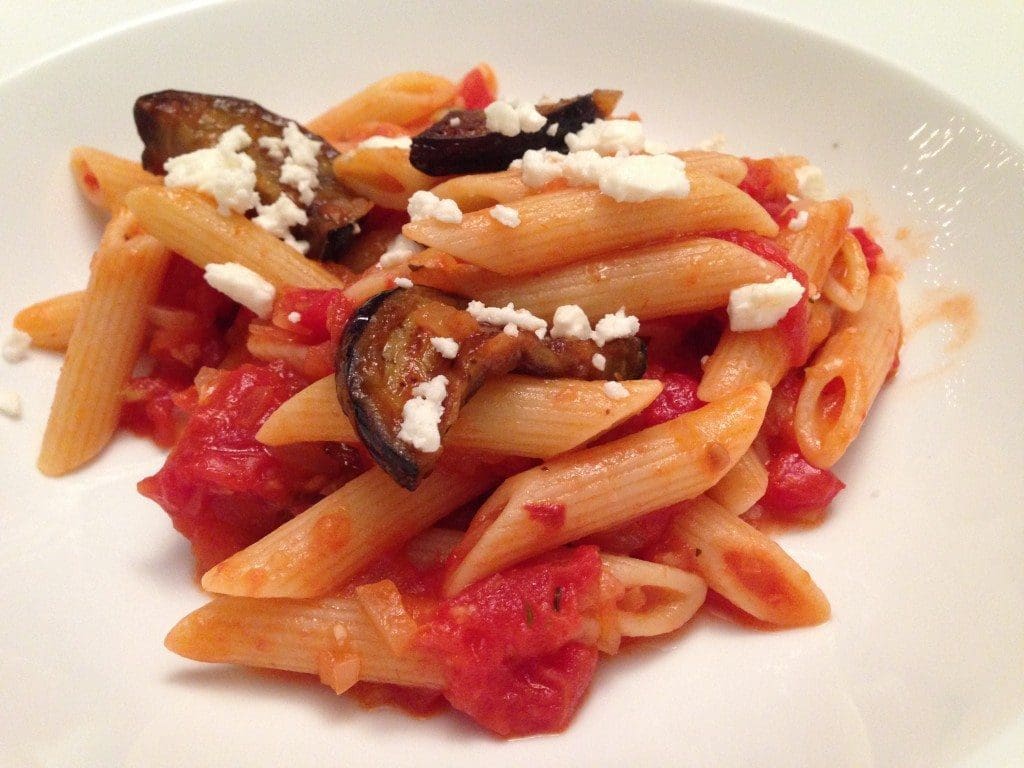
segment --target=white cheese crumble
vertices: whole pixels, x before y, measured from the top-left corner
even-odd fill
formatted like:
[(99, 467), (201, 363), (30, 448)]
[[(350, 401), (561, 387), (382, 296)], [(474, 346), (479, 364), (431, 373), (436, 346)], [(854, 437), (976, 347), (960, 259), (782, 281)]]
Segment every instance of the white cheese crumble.
[(23, 331), (17, 330), (13, 330), (9, 335), (4, 342), (2, 350), (2, 355), (5, 361), (12, 364), (20, 362), (27, 358), (29, 349), (31, 344), (31, 336)]
[(606, 367), (606, 358), (603, 354), (595, 353), (591, 360), (593, 367), (599, 371), (604, 371)]
[(318, 164), (318, 155), (324, 143), (308, 138), (295, 122), (289, 122), (282, 131), (282, 142), (287, 151), (280, 173), (280, 182), (291, 186), (299, 192), (300, 201), (305, 205), (309, 205), (315, 197), (315, 190), (319, 187)]
[(698, 142), (695, 148), (702, 151), (713, 152), (721, 152), (725, 149), (726, 143), (726, 137), (721, 133), (717, 133), (712, 136)]
[(587, 340), (591, 338), (592, 331), (589, 320), (585, 312), (577, 305), (564, 305), (557, 308), (554, 314), (550, 333), (553, 338), (567, 338), (583, 340)]
[(614, 381), (608, 381), (604, 383), (603, 388), (605, 395), (614, 400), (623, 399), (629, 396), (629, 392), (620, 382)]
[(794, 170), (799, 186), (799, 192), (802, 197), (818, 200), (828, 199), (829, 195), (823, 174), (820, 168), (816, 166), (808, 164), (797, 168)]
[(511, 337), (517, 337), (519, 334), (519, 328), (513, 323), (507, 323), (503, 328), (503, 333)]
[(255, 272), (240, 264), (233, 262), (221, 264), (208, 264), (205, 269), (204, 279), (210, 286), (251, 310), (262, 320), (270, 316), (276, 292), (275, 287)]
[(546, 124), (547, 119), (538, 112), (534, 104), (513, 99), (511, 100), (496, 100), (484, 109), (487, 130), (511, 137), (517, 136), (521, 133), (536, 133)]
[(490, 216), (501, 224), (507, 227), (514, 228), (519, 226), (521, 222), (519, 212), (514, 208), (499, 204), (492, 207), (489, 212)]
[(455, 340), (449, 337), (432, 337), (430, 341), (434, 349), (445, 359), (455, 359), (458, 353), (460, 346)]
[(779, 278), (769, 283), (753, 283), (731, 290), (727, 309), (731, 330), (739, 332), (761, 330), (775, 326), (800, 299), (804, 292), (804, 287), (790, 274), (783, 278)]
[(461, 117), (456, 116), (449, 119), (449, 125), (452, 127), (457, 127), (461, 126)]
[(308, 217), (305, 209), (298, 206), (287, 195), (281, 194), (274, 203), (268, 205), (256, 204), (257, 215), (251, 220), (268, 232), (274, 235), (296, 250), (303, 254), (307, 253), (309, 249), (309, 243), (305, 241), (298, 241), (291, 235), (290, 228), (296, 225), (304, 225), (308, 223)]
[(292, 311), (287, 315), (287, 319), (291, 324), (296, 324), (300, 323), (302, 319), (302, 315), (297, 311)]
[(432, 218), (444, 223), (461, 224), (463, 214), (455, 200), (447, 199), (441, 199), (430, 191), (421, 190), (416, 192), (410, 197), (407, 208), (411, 221), (417, 221)]
[(570, 152), (594, 150), (603, 155), (615, 155), (621, 152), (629, 154), (644, 152), (646, 139), (643, 125), (639, 121), (623, 119), (598, 119), (593, 122), (584, 124), (578, 132), (566, 134), (565, 141)]
[(439, 426), (444, 410), (443, 403), (447, 393), (448, 378), (440, 375), (414, 387), (412, 391), (413, 397), (403, 405), (403, 420), (397, 438), (426, 453), (436, 452), (440, 447), (440, 438)]
[(22, 403), (19, 394), (13, 391), (5, 390), (0, 390), (0, 413), (12, 418), (19, 418), (22, 414)]
[[(505, 307), (487, 307), (480, 301), (473, 300), (468, 303), (467, 310), (478, 322), (493, 325), (502, 325), (507, 334), (509, 324), (516, 328), (534, 332), (541, 340), (545, 337), (547, 330), (547, 321), (537, 317), (525, 309), (515, 309), (513, 303), (509, 302)], [(518, 335), (518, 331), (508, 335)]]
[(549, 125), (545, 132), (548, 136), (552, 137), (556, 137), (559, 127), (559, 123), (556, 122)]
[(528, 150), (517, 167), (521, 168), (523, 183), (532, 188), (541, 187), (558, 178), (565, 178), (572, 186), (596, 185), (603, 193), (619, 202), (640, 202), (662, 198), (683, 198), (689, 194), (690, 184), (685, 172), (685, 162), (671, 154), (643, 155), (603, 156), (593, 149), (586, 149), (566, 155), (546, 150)]
[(394, 285), (399, 288), (408, 289), (414, 287), (412, 280), (406, 277), (396, 277), (393, 281)]
[(626, 315), (624, 308), (620, 308), (615, 314), (606, 314), (595, 326), (591, 337), (599, 347), (603, 347), (608, 341), (635, 336), (639, 331), (640, 324), (636, 316)]
[(809, 214), (807, 210), (801, 210), (790, 220), (787, 226), (789, 230), (796, 231), (802, 231), (806, 226), (808, 222)]
[(403, 235), (399, 234), (388, 246), (378, 261), (380, 267), (385, 268), (406, 263), (411, 258), (422, 251), (424, 247), (408, 238)]
[(172, 157), (164, 163), (165, 176), (164, 183), (167, 187), (190, 187), (213, 197), (217, 204), (219, 214), (226, 216), (231, 212), (244, 213), (259, 204), (259, 197), (255, 190), (256, 180), (255, 161), (241, 150), (251, 145), (252, 140), (241, 125), (233, 127), (221, 135), (216, 146)]
[(357, 148), (362, 149), (385, 149), (394, 148), (406, 150), (411, 149), (412, 137), (408, 136), (393, 137), (379, 136), (372, 136), (358, 143)]

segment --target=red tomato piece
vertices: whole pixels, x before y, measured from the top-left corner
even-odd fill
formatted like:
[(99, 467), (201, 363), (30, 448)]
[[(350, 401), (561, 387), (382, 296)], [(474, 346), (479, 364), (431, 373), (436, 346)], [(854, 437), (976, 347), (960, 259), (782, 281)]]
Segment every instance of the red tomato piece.
[(858, 241), (864, 254), (869, 271), (872, 273), (876, 272), (879, 257), (884, 255), (884, 251), (881, 247), (867, 232), (863, 227), (853, 227), (848, 230)]
[(180, 389), (172, 383), (157, 377), (144, 377), (131, 380), (123, 392), (123, 401), (120, 425), (139, 435), (149, 437), (157, 444), (164, 447), (173, 447), (185, 423), (186, 413), (176, 404), (175, 397)]
[[(355, 309), (353, 304), (340, 289), (304, 289), (288, 288), (283, 291), (275, 303), (272, 319), (274, 325), (290, 331), (304, 343), (312, 345), (332, 339), (337, 340)], [(289, 317), (293, 312), (298, 314), (296, 321), (292, 321)]]
[(596, 547), (583, 546), (561, 551), (492, 576), (440, 604), (434, 618), (423, 625), (417, 642), (446, 665), (448, 679), (445, 696), (453, 706), (496, 733), (508, 737), (564, 730), (580, 704), (592, 677), (597, 657), (596, 648), (578, 642), (584, 616), (596, 614), (601, 568), (599, 553)]
[(775, 163), (772, 159), (758, 160), (744, 157), (744, 161), (747, 166), (747, 173), (738, 187), (757, 201), (774, 218), (778, 217), (789, 204), (786, 189), (780, 182)]
[(479, 65), (467, 73), (458, 87), (458, 94), (462, 97), (466, 109), (483, 109), (493, 102), (496, 96), (496, 83), (493, 72), (485, 65)]
[(814, 516), (808, 517), (809, 513), (821, 513), (846, 485), (829, 470), (815, 467), (806, 461), (800, 453), (795, 451), (782, 451), (772, 456), (767, 465), (769, 480), (765, 494), (759, 503), (777, 518), (786, 520), (810, 522)]

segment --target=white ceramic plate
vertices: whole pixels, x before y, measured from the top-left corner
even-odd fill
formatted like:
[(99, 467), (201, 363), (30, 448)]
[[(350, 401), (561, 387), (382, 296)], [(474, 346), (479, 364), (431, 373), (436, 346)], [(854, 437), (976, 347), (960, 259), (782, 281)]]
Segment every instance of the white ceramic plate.
[(100, 223), (77, 197), (65, 165), (69, 147), (85, 143), (136, 156), (130, 109), (137, 94), (167, 87), (238, 94), (295, 117), (309, 116), (383, 74), (416, 67), (457, 75), (484, 58), (497, 66), (507, 95), (571, 94), (599, 86), (625, 89), (624, 108), (641, 110), (655, 135), (685, 146), (720, 130), (741, 153), (800, 152), (823, 166), (834, 191), (851, 191), (905, 267), (905, 315), (909, 321), (934, 303), (937, 288), (964, 294), (977, 304), (977, 327), (966, 346), (945, 350), (956, 329), (939, 325), (908, 337), (902, 371), (839, 472), (849, 483), (826, 526), (784, 536), (784, 545), (814, 576), (833, 602), (834, 619), (818, 629), (762, 634), (705, 619), (681, 635), (603, 663), (583, 710), (566, 734), (502, 744), (451, 714), (420, 722), (388, 709), (368, 712), (315, 686), (240, 670), (190, 664), (161, 648), (165, 630), (203, 600), (190, 581), (191, 558), (160, 509), (133, 493), (133, 483), (159, 467), (160, 453), (140, 440), (121, 438), (86, 470), (58, 482), (39, 477), (33, 463), (60, 361), (39, 352), (21, 366), (0, 365), (0, 386), (19, 390), (26, 403), (22, 421), (0, 420), (0, 691), (0, 765), (83, 766), (566, 765), (950, 766), (995, 742), (1019, 744), (1024, 697), (1024, 544), (1022, 409), (1020, 226), (1024, 219), (1022, 154), (955, 103), (883, 63), (764, 18), (709, 6), (670, 3), (504, 4), (391, 2), (387, 4), (238, 2), (161, 19), (72, 51), (1, 85), (0, 171), (8, 186), (0, 218), (6, 265), (0, 288), (0, 323), (29, 301), (82, 286)]

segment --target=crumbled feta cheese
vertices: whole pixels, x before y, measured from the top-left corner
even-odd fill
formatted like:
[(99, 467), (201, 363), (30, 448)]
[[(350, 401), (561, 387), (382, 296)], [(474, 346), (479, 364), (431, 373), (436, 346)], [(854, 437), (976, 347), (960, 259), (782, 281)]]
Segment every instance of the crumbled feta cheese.
[(554, 180), (562, 177), (564, 173), (563, 163), (565, 159), (565, 155), (547, 150), (527, 150), (521, 159), (513, 162), (509, 168), (521, 168), (523, 182), (529, 187), (534, 188), (542, 187)]
[(503, 328), (503, 333), (511, 337), (517, 337), (519, 334), (519, 328), (513, 323), (507, 323)]
[(487, 307), (482, 302), (474, 300), (469, 302), (467, 310), (478, 322), (493, 325), (504, 325), (506, 331), (509, 324), (517, 328), (534, 332), (542, 339), (546, 336), (547, 325), (546, 321), (535, 316), (526, 309), (515, 309), (511, 301), (504, 307)]
[(706, 354), (701, 357), (700, 362), (702, 369), (706, 366), (707, 363), (711, 356)]
[(599, 371), (604, 371), (606, 367), (606, 358), (603, 354), (595, 353), (591, 360), (593, 367)]
[(423, 246), (400, 234), (389, 244), (379, 260), (379, 267), (386, 268), (405, 263), (411, 258), (423, 250)]
[(592, 330), (586, 313), (578, 305), (564, 305), (557, 308), (554, 314), (550, 333), (553, 338), (567, 338), (583, 340), (591, 339)]
[(583, 150), (566, 156), (562, 154), (562, 169), (564, 177), (568, 183), (575, 186), (592, 185), (599, 186), (601, 179), (610, 167), (618, 162), (619, 158), (605, 157), (592, 150)]
[(220, 214), (226, 216), (231, 212), (244, 213), (258, 204), (259, 197), (255, 190), (256, 180), (255, 161), (245, 153), (238, 151), (249, 146), (252, 141), (241, 125), (232, 128), (221, 135), (216, 146), (187, 153), (168, 159), (164, 164), (165, 175), (164, 184), (168, 187), (189, 187), (210, 195), (215, 199)]
[(19, 418), (22, 414), (22, 405), (20, 395), (13, 391), (4, 390), (0, 390), (0, 413), (13, 418)]
[(608, 381), (604, 383), (603, 388), (605, 395), (614, 400), (623, 399), (629, 396), (629, 392), (620, 382), (614, 381)]
[(300, 201), (304, 205), (309, 205), (315, 198), (316, 194), (315, 190), (319, 185), (319, 178), (316, 169), (307, 167), (286, 159), (282, 165), (279, 179), (281, 184), (289, 185), (298, 191)]
[(204, 279), (210, 286), (251, 310), (263, 320), (270, 316), (276, 292), (275, 287), (255, 272), (240, 264), (233, 262), (221, 264), (208, 264), (205, 269)]
[(414, 287), (412, 280), (406, 277), (396, 277), (393, 281), (394, 285), (399, 288), (408, 289)]
[(411, 221), (415, 221), (432, 218), (444, 223), (459, 224), (462, 220), (463, 215), (456, 201), (449, 199), (441, 199), (431, 192), (421, 190), (415, 192), (410, 198), (408, 204), (408, 211)]
[(461, 117), (456, 116), (449, 119), (449, 125), (452, 127), (457, 127), (461, 126)]
[(593, 150), (603, 155), (615, 155), (621, 152), (631, 154), (643, 152), (645, 144), (645, 134), (643, 124), (639, 121), (623, 119), (598, 119), (593, 122), (584, 124), (578, 132), (566, 134), (565, 140), (570, 152)]
[(460, 346), (455, 340), (449, 337), (432, 337), (430, 341), (434, 349), (445, 359), (453, 359), (457, 356)]
[(357, 222), (352, 222), (352, 229), (353, 235), (359, 235), (362, 231), (360, 224)]
[(559, 126), (559, 123), (551, 123), (545, 131), (547, 135), (554, 138), (557, 134)]
[(726, 137), (721, 133), (718, 133), (697, 143), (696, 149), (709, 152), (722, 152), (726, 145)]
[(28, 351), (31, 344), (31, 336), (23, 331), (17, 330), (13, 330), (9, 335), (4, 342), (2, 350), (2, 355), (5, 361), (12, 364), (23, 361), (28, 355)]
[(300, 323), (302, 319), (302, 315), (297, 311), (292, 311), (287, 315), (287, 319), (291, 324), (296, 324)]
[(595, 326), (591, 337), (599, 347), (603, 347), (607, 342), (616, 339), (634, 337), (639, 331), (639, 321), (636, 316), (626, 315), (624, 308), (620, 308), (615, 314), (606, 314)]
[(487, 130), (511, 137), (517, 136), (521, 133), (536, 133), (546, 124), (547, 119), (538, 112), (534, 104), (514, 100), (496, 100), (484, 109)]
[(599, 188), (603, 193), (619, 202), (642, 202), (655, 199), (686, 197), (690, 191), (690, 184), (685, 172), (685, 163), (674, 155), (663, 154), (651, 156), (641, 155), (617, 158), (604, 169), (599, 180)]
[(489, 212), (491, 217), (504, 226), (512, 228), (518, 227), (521, 222), (518, 211), (514, 208), (500, 204), (492, 207)]
[(272, 159), (281, 161), (280, 182), (293, 187), (299, 192), (299, 199), (305, 205), (309, 205), (315, 197), (315, 191), (319, 186), (318, 155), (324, 143), (307, 137), (295, 122), (290, 121), (282, 131), (282, 137), (261, 137), (258, 141), (258, 145), (265, 150)]
[(819, 167), (809, 164), (796, 168), (794, 172), (799, 186), (799, 192), (802, 197), (818, 200), (824, 200), (829, 196), (823, 173)]
[(443, 402), (447, 395), (448, 378), (440, 375), (414, 387), (412, 391), (413, 397), (403, 405), (403, 420), (397, 438), (421, 451), (431, 454), (439, 449), (441, 436), (438, 428), (444, 411)]
[(654, 141), (649, 139), (644, 142), (644, 153), (651, 155), (657, 155), (666, 154), (668, 151), (668, 145), (662, 142)]
[(802, 231), (806, 226), (808, 221), (809, 215), (808, 211), (804, 210), (801, 210), (790, 220), (787, 226), (789, 230), (796, 231)]
[(750, 284), (731, 290), (727, 310), (730, 321), (730, 329), (736, 332), (761, 330), (775, 326), (800, 299), (804, 292), (804, 287), (788, 273), (785, 278), (779, 278), (769, 283), (758, 283)]
[(292, 226), (308, 224), (308, 217), (306, 211), (297, 205), (286, 194), (281, 194), (275, 202), (269, 205), (257, 204), (256, 209), (258, 215), (251, 220), (256, 224), (285, 242), (299, 252), (304, 254), (308, 252), (309, 242), (296, 240), (289, 231)]
[(357, 148), (362, 149), (381, 149), (394, 148), (406, 150), (411, 149), (412, 138), (409, 136), (391, 137), (379, 136), (372, 136), (358, 143)]

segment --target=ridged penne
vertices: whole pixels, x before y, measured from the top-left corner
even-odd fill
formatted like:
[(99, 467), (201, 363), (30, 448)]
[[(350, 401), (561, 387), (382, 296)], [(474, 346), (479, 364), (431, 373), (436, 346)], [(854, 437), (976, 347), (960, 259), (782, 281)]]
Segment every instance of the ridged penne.
[(108, 223), (99, 249), (92, 260), (89, 284), (71, 335), (38, 459), (38, 467), (43, 474), (54, 476), (65, 474), (89, 461), (109, 442), (118, 424), (121, 408), (121, 389), (129, 377), (141, 350), (147, 325), (147, 309), (158, 293), (170, 255), (166, 248), (151, 236), (138, 233), (134, 217), (124, 209)]
[(886, 275), (875, 275), (869, 280), (865, 302), (860, 312), (842, 315), (834, 332), (819, 352), (812, 366), (807, 368), (794, 415), (794, 426), (801, 451), (809, 462), (821, 468), (830, 467), (841, 457), (859, 433), (868, 412), (891, 369), (900, 339), (900, 312), (895, 281)]
[(436, 470), (413, 492), (401, 488), (381, 469), (374, 467), (253, 544), (214, 567), (203, 576), (202, 585), (209, 592), (239, 596), (307, 598), (327, 595), (344, 585), (350, 578), (386, 552), (397, 547), (438, 520), (492, 488), (499, 481), (485, 469), (470, 467), (461, 472), (441, 467)]
[(550, 319), (558, 307), (565, 304), (577, 304), (593, 321), (622, 307), (642, 320), (690, 313), (724, 307), (733, 289), (750, 283), (765, 282), (784, 276), (784, 270), (738, 245), (714, 238), (696, 238), (689, 240), (649, 246), (551, 269), (536, 275), (509, 277), (485, 275), (468, 276), (455, 287), (464, 294), (492, 306), (502, 306), (509, 301), (538, 315)]
[(214, 263), (236, 262), (254, 271), (277, 287), (333, 288), (342, 287), (343, 283), (329, 272), (240, 214), (222, 216), (208, 198), (194, 191), (153, 186), (135, 189), (126, 196), (125, 205), (134, 213), (145, 230), (172, 250), (201, 267)]
[(687, 197), (679, 199), (658, 199), (639, 203), (621, 204), (593, 189), (568, 189), (533, 195), (510, 205), (518, 211), (521, 223), (515, 228), (506, 227), (491, 217), (487, 211), (477, 211), (464, 216), (461, 224), (445, 224), (430, 218), (412, 222), (403, 228), (404, 234), (414, 240), (450, 253), (462, 260), (502, 274), (521, 274), (551, 268), (620, 249), (708, 230), (741, 229), (773, 237), (779, 229), (765, 210), (739, 189), (717, 178), (694, 172), (690, 176), (691, 190)]
[(332, 597), (318, 600), (262, 599), (234, 597), (217, 597), (178, 622), (165, 639), (166, 648), (181, 656), (198, 661), (235, 664), (313, 674), (321, 671), (322, 655), (341, 651), (354, 653), (359, 661), (358, 678), (365, 681), (438, 689), (444, 688), (444, 676), (438, 665), (413, 652), (395, 654), (381, 638), (357, 599)]
[(739, 460), (715, 485), (708, 489), (706, 495), (732, 513), (738, 515), (748, 511), (764, 494), (768, 485), (768, 474), (764, 463), (752, 447)]
[(29, 335), (35, 346), (56, 351), (64, 351), (69, 343), (76, 319), (80, 313), (86, 297), (85, 291), (79, 291), (53, 297), (25, 308), (16, 314), (13, 320), (13, 327)]
[(781, 626), (802, 626), (818, 624), (828, 619), (830, 612), (829, 603), (808, 573), (767, 536), (706, 496), (701, 496), (688, 504), (672, 523), (670, 537), (676, 545), (684, 548), (697, 573), (707, 581), (707, 586), (747, 613), (762, 621)]
[(634, 558), (601, 554), (604, 569), (623, 585), (630, 605), (619, 605), (617, 613), (618, 631), (623, 637), (651, 637), (675, 631), (693, 617), (706, 598), (707, 584), (701, 577), (673, 567)]
[(340, 154), (333, 162), (334, 173), (350, 190), (380, 206), (395, 210), (405, 210), (410, 196), (416, 191), (429, 189), (437, 183), (436, 177), (429, 176), (414, 168), (409, 161), (409, 150), (391, 147), (377, 149), (359, 148)]
[(698, 172), (717, 177), (732, 185), (740, 185), (747, 172), (747, 167), (741, 158), (729, 154), (711, 151), (695, 150), (684, 150), (672, 153), (686, 162), (687, 172)]
[[(661, 391), (662, 385), (653, 379), (622, 382), (630, 397), (612, 400), (604, 393), (602, 381), (551, 380), (515, 375), (489, 380), (463, 407), (454, 425), (444, 438), (446, 446), (518, 456), (548, 458), (588, 442), (648, 406)], [(256, 438), (268, 445), (315, 441), (359, 442), (356, 433), (338, 403), (333, 376), (328, 376), (303, 390), (281, 405), (261, 427)]]
[(139, 163), (90, 147), (77, 147), (71, 152), (70, 165), (75, 180), (82, 193), (90, 203), (111, 213), (115, 212), (122, 206), (127, 193), (139, 186), (162, 184), (162, 178), (143, 169)]
[(858, 240), (847, 231), (837, 255), (832, 264), (828, 275), (822, 288), (822, 294), (837, 307), (848, 312), (858, 312), (862, 307), (866, 296), (868, 282), (870, 275), (866, 259)]
[(761, 382), (727, 398), (629, 436), (553, 460), (508, 479), (482, 505), (457, 551), (456, 565), (445, 582), (445, 594), (454, 594), (482, 577), (567, 542), (619, 525), (639, 516), (703, 493), (729, 471), (751, 444), (761, 424), (770, 395), (770, 388)]
[(831, 265), (846, 235), (852, 211), (852, 204), (845, 198), (824, 201), (804, 204), (808, 214), (806, 225), (799, 232), (785, 228), (779, 233), (778, 242), (787, 249), (789, 259), (807, 274), (811, 296), (822, 290)]
[(444, 181), (433, 188), (433, 193), (441, 198), (454, 200), (463, 212), (467, 213), (491, 207), (497, 204), (506, 204), (516, 202), (535, 192), (523, 183), (520, 173), (515, 171), (501, 171), (499, 172), (463, 175)]
[(329, 140), (345, 139), (360, 125), (372, 122), (382, 122), (405, 125), (422, 121), (442, 106), (451, 103), (456, 93), (456, 85), (446, 78), (423, 72), (411, 71), (396, 74), (375, 82), (356, 94), (332, 107), (322, 114), (306, 123), (307, 128)]

